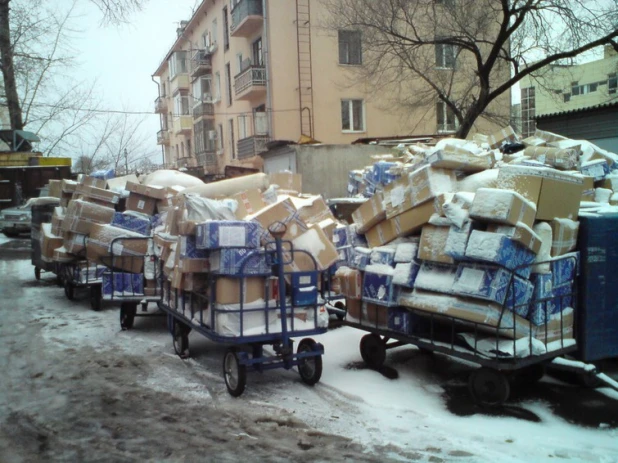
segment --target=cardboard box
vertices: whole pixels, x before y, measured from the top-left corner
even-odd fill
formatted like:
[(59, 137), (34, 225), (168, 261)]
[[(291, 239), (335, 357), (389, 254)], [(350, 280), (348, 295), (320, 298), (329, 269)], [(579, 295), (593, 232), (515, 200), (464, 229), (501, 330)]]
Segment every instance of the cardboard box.
[(519, 193), (525, 198), (537, 205), (536, 220), (552, 220), (556, 218), (569, 218), (574, 219), (578, 216), (580, 200), (583, 188), (583, 178), (548, 168), (535, 168), (519, 166), (504, 166), (499, 170), (498, 183), (501, 188), (511, 189)]
[[(594, 177), (584, 176), (583, 179), (583, 189), (581, 199), (581, 201), (588, 201), (593, 202), (595, 199), (595, 184)], [(603, 184), (603, 181), (599, 183)]]
[(302, 175), (298, 174), (294, 174), (290, 172), (280, 172), (278, 173), (273, 173), (269, 174), (270, 185), (279, 185), (279, 190), (295, 192), (300, 193), (302, 192)]
[(579, 252), (573, 252), (553, 259), (550, 263), (550, 267), (553, 278), (553, 287), (555, 288), (565, 284), (571, 284), (579, 274)]
[(150, 235), (151, 227), (151, 219), (147, 216), (132, 211), (123, 213), (116, 212), (113, 217), (111, 225), (145, 235)]
[(62, 192), (59, 204), (62, 207), (67, 208), (73, 198), (73, 193), (71, 192)]
[(258, 222), (238, 221), (219, 221), (213, 220), (196, 225), (196, 246), (200, 249), (242, 248), (258, 248), (260, 245), (260, 238), (263, 231)]
[(41, 246), (41, 259), (46, 262), (52, 262), (54, 257), (54, 250), (63, 246), (63, 238), (52, 234), (51, 229), (51, 223), (43, 223), (41, 226), (40, 244)]
[(126, 200), (125, 209), (129, 211), (133, 211), (140, 212), (147, 215), (153, 215), (155, 211), (157, 199), (143, 195), (137, 193), (131, 192)]
[[(603, 188), (612, 190), (614, 193), (618, 192), (618, 176), (608, 176), (601, 180), (594, 183), (592, 188), (596, 187), (597, 188)], [(585, 177), (588, 179), (592, 178), (594, 181), (594, 177)]]
[(452, 293), (457, 295), (482, 299), (498, 303), (505, 306), (524, 318), (528, 315), (529, 305), (532, 298), (534, 286), (529, 281), (517, 276), (511, 277), (511, 272), (499, 267), (461, 263), (458, 268), (456, 278), (452, 288)]
[(579, 163), (579, 155), (580, 151), (579, 147), (574, 147), (566, 149), (553, 148), (544, 146), (545, 147), (529, 147), (525, 149), (523, 155), (531, 158), (560, 170), (572, 170), (576, 169)]
[(536, 329), (535, 337), (545, 343), (561, 340), (569, 340), (573, 338), (574, 314), (574, 309), (568, 309), (559, 313), (552, 315), (549, 321)]
[(537, 137), (533, 136), (531, 136), (522, 140), (522, 143), (527, 147), (538, 147), (545, 146), (548, 142), (542, 138)]
[(55, 262), (64, 263), (68, 263), (75, 262), (78, 258), (75, 256), (68, 253), (64, 247), (60, 247), (55, 249), (54, 248), (52, 260)]
[(397, 245), (394, 260), (395, 263), (408, 263), (413, 261), (417, 258), (419, 243), (417, 238), (415, 241), (405, 242), (400, 243)]
[(580, 167), (580, 171), (583, 175), (593, 177), (595, 181), (599, 181), (605, 178), (610, 172), (610, 168), (608, 162), (604, 159), (595, 159), (584, 164)]
[(394, 263), (395, 248), (384, 246), (382, 247), (373, 248), (370, 257), (370, 265), (387, 265), (393, 267)]
[(365, 233), (365, 237), (368, 243), (371, 248), (382, 246), (392, 241), (397, 238), (396, 219), (389, 219), (376, 225)]
[(168, 189), (166, 187), (158, 186), (152, 186), (144, 185), (131, 181), (127, 181), (125, 188), (127, 191), (158, 200), (162, 200), (165, 199), (168, 193)]
[(339, 280), (341, 294), (352, 299), (361, 299), (362, 295), (362, 274), (359, 270), (346, 267), (340, 267), (334, 276)]
[(381, 193), (377, 193), (352, 213), (352, 218), (357, 227), (357, 233), (365, 233), (372, 228), (386, 219), (386, 212), (383, 203), (383, 197)]
[(457, 185), (455, 173), (451, 170), (434, 168), (430, 166), (423, 166), (409, 174), (410, 190), (410, 194), (412, 199), (411, 204), (414, 207), (439, 196), (443, 194), (453, 192)]
[(329, 219), (334, 222), (336, 220), (330, 209), (324, 200), (322, 196), (318, 195), (316, 196), (304, 197), (300, 198), (292, 197), (290, 198), (298, 211), (300, 217), (306, 224), (316, 224)]
[(363, 324), (376, 327), (383, 328), (388, 328), (388, 306), (377, 304), (372, 303), (368, 301), (362, 301), (362, 316)]
[(546, 131), (541, 130), (537, 128), (533, 136), (536, 138), (539, 138), (544, 140), (548, 143), (552, 143), (557, 142), (564, 140), (566, 140), (566, 137), (559, 135)]
[(537, 326), (545, 324), (552, 314), (557, 313), (557, 305), (553, 295), (553, 277), (551, 273), (545, 274), (533, 274), (531, 277), (531, 282), (533, 285), (533, 298), (527, 318), (533, 324)]
[[(131, 273), (141, 273), (144, 262), (144, 257), (148, 252), (148, 239), (144, 238), (142, 235), (109, 225), (93, 224), (91, 228), (90, 238), (87, 242), (87, 256), (88, 260), (94, 260), (109, 265), (112, 259), (110, 250), (113, 242), (113, 266)], [(139, 239), (124, 240), (120, 238), (141, 238)], [(102, 257), (107, 261), (103, 262)]]
[(515, 191), (489, 188), (480, 188), (476, 193), (469, 212), (471, 218), (487, 222), (492, 222), (504, 224), (515, 225), (521, 222), (529, 227), (533, 227), (536, 213), (535, 206)]
[(185, 274), (177, 267), (175, 267), (171, 273), (170, 284), (172, 288), (180, 290), (183, 289), (184, 285), (184, 276)]
[(456, 277), (458, 267), (455, 265), (440, 264), (429, 262), (423, 262), (420, 267), (414, 284), (415, 288), (421, 289), (429, 291), (434, 291), (444, 293), (450, 293)]
[(335, 219), (327, 219), (315, 224), (317, 225), (321, 228), (330, 241), (333, 241), (333, 235), (338, 223)]
[[(261, 300), (266, 300), (268, 293), (266, 283), (266, 278), (262, 277), (253, 277), (241, 279), (237, 278), (217, 277), (215, 285), (215, 303), (225, 305), (234, 304), (238, 304), (242, 301), (246, 304)], [(242, 294), (241, 291), (241, 282), (243, 282), (242, 287)]]
[(318, 274), (314, 272), (292, 273), (290, 282), (292, 301), (292, 305), (296, 307), (313, 305), (317, 304), (318, 294)]
[(65, 179), (63, 179), (62, 182), (61, 189), (63, 193), (71, 193), (71, 194), (76, 191), (78, 183), (76, 181)]
[(181, 257), (201, 259), (208, 258), (208, 253), (206, 250), (202, 249), (197, 246), (197, 238), (193, 236), (179, 236), (178, 239), (178, 247), (177, 245), (178, 256)]
[(184, 284), (183, 289), (186, 291), (199, 293), (203, 294), (207, 294), (209, 291), (209, 275), (202, 273), (185, 273), (184, 276)]
[(60, 180), (50, 180), (49, 183), (49, 190), (48, 195), (51, 197), (61, 198), (62, 196), (62, 181)]
[(488, 142), (491, 149), (497, 149), (501, 147), (505, 143), (513, 143), (518, 141), (518, 138), (512, 127), (508, 126), (488, 136)]
[[(63, 231), (62, 230), (62, 226), (64, 219), (64, 215), (58, 215), (54, 212), (51, 223), (52, 227), (51, 231), (54, 235), (58, 236), (62, 236)], [(55, 209), (63, 209), (59, 207)]]
[(365, 269), (367, 265), (371, 265), (370, 264), (371, 249), (362, 247), (355, 247), (351, 261), (351, 267), (355, 268), (361, 271)]
[(280, 200), (273, 204), (252, 215), (247, 216), (246, 220), (256, 222), (260, 224), (262, 228), (261, 242), (275, 241), (268, 230), (270, 226), (276, 226), (277, 221), (283, 223), (286, 227), (286, 231), (282, 238), (285, 240), (292, 240), (308, 230), (308, 225), (300, 218), (297, 210), (289, 197)]
[[(199, 258), (181, 257), (177, 257), (178, 262), (175, 269), (182, 273), (206, 273), (210, 271), (210, 262), (208, 258)], [(178, 256), (178, 253), (175, 254)]]
[(305, 232), (293, 240), (292, 244), (295, 251), (305, 251), (311, 255), (317, 265), (317, 270), (312, 260), (307, 254), (300, 252), (294, 252), (292, 264), (286, 266), (288, 271), (295, 271), (293, 272), (303, 271), (326, 270), (338, 261), (339, 255), (336, 248), (324, 233), (318, 226), (314, 225)]
[(435, 168), (440, 168), (444, 169), (457, 170), (470, 173), (479, 172), (492, 168), (495, 162), (495, 158), (491, 152), (481, 155), (475, 155), (471, 153), (453, 152), (449, 152), (450, 147), (443, 150), (439, 150), (426, 157), (426, 162)]
[(472, 260), (497, 264), (502, 266), (510, 270), (515, 270), (517, 274), (525, 278), (529, 277), (531, 270), (530, 264), (535, 261), (536, 255), (531, 251), (516, 241), (502, 234), (473, 230), (470, 236), (466, 250), (466, 257)]
[(579, 222), (568, 219), (555, 219), (550, 222), (552, 230), (552, 238), (553, 236), (551, 251), (551, 256), (554, 257), (565, 255), (575, 249), (577, 242), (579, 226)]
[(85, 235), (78, 234), (67, 232), (64, 241), (64, 246), (67, 252), (75, 255), (84, 254), (86, 250), (86, 246), (87, 236)]
[(346, 297), (346, 320), (354, 322), (358, 322), (362, 320), (362, 300), (358, 299)]
[(83, 184), (79, 184), (76, 189), (75, 193), (80, 194), (85, 197), (91, 198), (104, 203), (110, 207), (114, 207), (110, 205), (118, 203), (120, 198), (119, 194), (110, 190), (107, 190), (100, 188)]
[(408, 288), (414, 288), (415, 283), (418, 273), (420, 269), (420, 264), (413, 262), (409, 262), (405, 263), (396, 263), (395, 268), (393, 279), (393, 284), (396, 285)]
[(62, 230), (86, 235), (90, 234), (93, 225), (98, 224), (107, 224), (111, 223), (115, 212), (113, 208), (103, 206), (79, 200), (71, 201), (66, 213), (62, 226)]
[(422, 229), (421, 239), (419, 245), (418, 259), (448, 264), (454, 264), (454, 259), (445, 252), (447, 241), (449, 235), (450, 227), (440, 227), (432, 225), (425, 225)]
[(111, 272), (107, 272), (102, 274), (102, 293), (104, 298), (122, 297), (125, 296), (131, 297), (144, 295), (144, 279), (143, 274), (135, 273)]
[(248, 215), (254, 214), (269, 205), (264, 200), (261, 192), (257, 189), (252, 189), (238, 193), (230, 197), (230, 198), (238, 202), (238, 207), (235, 213), (237, 219), (243, 219)]
[(223, 275), (240, 275), (241, 273), (245, 275), (270, 275), (272, 271), (271, 267), (267, 264), (265, 254), (254, 249), (242, 248), (230, 248), (212, 251), (210, 254), (210, 269), (212, 273)]
[(464, 327), (469, 321), (476, 324), (477, 329), (488, 332), (494, 336), (498, 334), (506, 338), (517, 339), (534, 335), (535, 331), (527, 320), (507, 310), (503, 311), (500, 305), (463, 297), (422, 291), (417, 288), (412, 293), (401, 298), (400, 302), (402, 306), (413, 308), (429, 313), (453, 317), (459, 320)]
[(538, 234), (536, 233), (530, 228), (522, 223), (515, 226), (492, 224), (488, 225), (487, 230), (489, 232), (503, 234), (521, 244), (534, 253), (538, 254), (541, 248), (542, 241)]
[(93, 187), (101, 189), (105, 189), (107, 185), (107, 181), (104, 179), (99, 178), (86, 175), (84, 175), (79, 179), (79, 183), (86, 186)]

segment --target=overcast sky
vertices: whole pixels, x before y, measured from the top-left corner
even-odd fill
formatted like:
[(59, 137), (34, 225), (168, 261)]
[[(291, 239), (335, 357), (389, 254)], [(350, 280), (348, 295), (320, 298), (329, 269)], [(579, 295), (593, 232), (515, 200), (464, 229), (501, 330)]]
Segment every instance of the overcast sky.
[[(79, 29), (75, 34), (76, 39), (73, 44), (80, 64), (77, 69), (79, 79), (97, 79), (100, 95), (105, 109), (116, 110), (145, 111), (151, 115), (147, 117), (147, 127), (152, 133), (150, 140), (156, 149), (156, 133), (159, 129), (159, 117), (154, 112), (154, 101), (157, 96), (157, 85), (151, 81), (151, 76), (175, 40), (176, 29), (180, 20), (189, 19), (196, 0), (149, 0), (142, 11), (132, 15), (129, 24), (120, 26), (102, 26), (100, 11), (87, 0), (80, 0), (73, 25)], [(59, 3), (70, 6), (72, 0), (60, 0)]]

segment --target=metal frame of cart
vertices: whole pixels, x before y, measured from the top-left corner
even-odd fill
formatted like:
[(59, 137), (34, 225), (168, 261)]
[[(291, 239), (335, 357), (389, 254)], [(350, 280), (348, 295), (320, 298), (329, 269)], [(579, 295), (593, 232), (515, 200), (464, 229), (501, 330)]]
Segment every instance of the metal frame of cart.
[[(143, 261), (145, 266), (145, 260), (148, 259), (152, 262), (154, 274), (154, 279), (157, 283), (155, 289), (160, 291), (161, 273), (162, 275), (161, 267), (155, 255), (150, 253), (130, 255), (115, 254), (115, 250), (124, 248), (122, 242), (148, 240), (147, 249), (153, 249), (152, 244), (153, 237), (148, 236), (142, 237), (119, 237), (112, 240), (110, 247), (110, 255), (101, 257), (102, 262), (109, 269), (105, 272), (111, 279), (111, 294), (109, 295), (102, 293), (102, 300), (120, 304), (120, 312), (119, 316), (121, 329), (128, 330), (133, 328), (135, 317), (144, 317), (163, 316), (163, 312), (153, 313), (147, 312), (147, 305), (151, 302), (156, 303), (159, 309), (161, 306), (161, 293), (152, 296), (148, 296), (143, 293), (136, 292), (134, 287), (127, 295), (123, 288), (123, 294), (116, 294), (114, 287), (116, 283), (114, 276), (116, 274), (135, 274), (126, 270), (128, 263), (130, 268), (132, 263), (136, 260)], [(138, 313), (137, 308), (138, 304), (142, 306), (142, 311)], [(143, 272), (136, 274), (145, 277)]]
[[(528, 333), (518, 332), (516, 322), (511, 329), (500, 327), (505, 314), (516, 308), (512, 299), (513, 309), (508, 308), (508, 299), (502, 306), (497, 326), (489, 324), (470, 321), (450, 315), (429, 312), (408, 307), (402, 307), (422, 319), (427, 327), (422, 333), (410, 335), (380, 326), (376, 317), (375, 323), (366, 324), (361, 321), (351, 321), (346, 314), (343, 324), (370, 333), (362, 337), (359, 345), (361, 356), (367, 365), (376, 369), (382, 366), (386, 356), (386, 350), (410, 344), (428, 352), (437, 352), (474, 363), (482, 367), (471, 372), (469, 379), (469, 391), (476, 402), (483, 405), (501, 405), (509, 398), (512, 383), (519, 381), (526, 382), (535, 382), (544, 375), (546, 365), (556, 358), (577, 351), (576, 343), (564, 336), (563, 326), (564, 320), (560, 311), (560, 338), (554, 341), (559, 347), (544, 354), (519, 357), (515, 356), (498, 357), (500, 343), (512, 341), (515, 353), (518, 338), (529, 337), (529, 352), (533, 351), (532, 340), (535, 336), (532, 323)], [(549, 313), (548, 308), (550, 302), (570, 300), (572, 309), (576, 311), (577, 297), (576, 271), (577, 261), (572, 255), (562, 258), (574, 260), (572, 279), (574, 287), (569, 294), (554, 296), (535, 301), (535, 305), (541, 303), (547, 319)], [(482, 336), (489, 336), (496, 340), (496, 357), (490, 357), (479, 353), (478, 349)], [(473, 335), (474, 346), (464, 346), (458, 336), (464, 331)], [(514, 277), (518, 269), (509, 270), (511, 294), (514, 294)], [(536, 327), (544, 333), (545, 345), (548, 338), (547, 324)], [(504, 333), (510, 331), (509, 336), (505, 338)]]
[(58, 275), (58, 263), (43, 260), (41, 251), (39, 229), (43, 223), (47, 223), (51, 221), (52, 213), (57, 204), (46, 204), (44, 205), (33, 205), (31, 209), (32, 214), (31, 229), (31, 262), (34, 267), (34, 274), (37, 281), (41, 279), (41, 273), (53, 273), (56, 277), (57, 282), (59, 285), (62, 283)]
[[(214, 276), (210, 276), (210, 292), (208, 296), (175, 289), (168, 282), (164, 282), (162, 308), (168, 315), (169, 327), (173, 337), (175, 351), (182, 358), (186, 358), (188, 351), (188, 334), (193, 329), (212, 341), (229, 345), (223, 359), (223, 374), (228, 392), (233, 396), (240, 396), (245, 390), (247, 369), (262, 371), (278, 368), (290, 369), (297, 366), (301, 377), (307, 385), (314, 385), (320, 380), (322, 369), (323, 345), (310, 338), (303, 338), (298, 344), (296, 354), (293, 349), (294, 337), (310, 336), (325, 333), (327, 328), (318, 328), (319, 307), (317, 289), (315, 303), (303, 305), (287, 304), (285, 276), (293, 274), (284, 268), (294, 260), (294, 256), (300, 253), (305, 254), (312, 261), (315, 277), (315, 282), (319, 281), (319, 273), (316, 261), (308, 252), (294, 249), (290, 241), (281, 241), (286, 229), (282, 223), (268, 228), (276, 240), (267, 244), (264, 251), (256, 250), (245, 257), (240, 266), (240, 273), (234, 276), (222, 275), (223, 277), (237, 279), (240, 283), (240, 302), (237, 310), (224, 310), (215, 308)], [(272, 267), (276, 269), (276, 280), (278, 284), (278, 303), (270, 307), (266, 296), (264, 306), (246, 308), (242, 297), (245, 287), (245, 279), (257, 275), (245, 273), (246, 264), (261, 255), (265, 255)], [(238, 314), (240, 322), (239, 336), (226, 336), (216, 331), (217, 315), (224, 312)], [(244, 325), (244, 316), (250, 313), (264, 314), (266, 332), (259, 334), (247, 334)], [(294, 326), (297, 312), (304, 309), (313, 309), (313, 329), (298, 329)], [(274, 332), (269, 332), (269, 319), (272, 315), (280, 320), (279, 329)], [(205, 325), (203, 309), (209, 307), (209, 316)], [(273, 355), (266, 353), (263, 348), (268, 345), (273, 347)], [(200, 314), (199, 324), (194, 321), (198, 310)], [(265, 283), (264, 294), (268, 294), (268, 283)]]
[(57, 267), (58, 271), (58, 276), (61, 280), (63, 284), (65, 296), (72, 302), (75, 298), (75, 289), (89, 288), (89, 296), (91, 309), (95, 311), (100, 311), (102, 303), (101, 288), (102, 280), (101, 275), (97, 275), (97, 263), (83, 259), (72, 262), (60, 262)]

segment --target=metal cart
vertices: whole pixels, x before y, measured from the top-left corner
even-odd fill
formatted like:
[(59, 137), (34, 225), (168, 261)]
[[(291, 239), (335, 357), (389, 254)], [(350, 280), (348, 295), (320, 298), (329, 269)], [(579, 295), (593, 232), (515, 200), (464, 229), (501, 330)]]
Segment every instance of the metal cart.
[[(278, 368), (290, 369), (297, 366), (302, 380), (309, 385), (314, 385), (321, 379), (323, 346), (310, 338), (301, 339), (294, 354), (294, 337), (312, 336), (326, 332), (326, 325), (319, 327), (320, 310), (326, 310), (318, 304), (317, 284), (319, 273), (316, 261), (308, 252), (293, 249), (291, 242), (282, 240), (286, 230), (285, 225), (278, 223), (268, 228), (276, 241), (268, 243), (264, 251), (256, 250), (247, 255), (241, 262), (239, 275), (224, 277), (234, 279), (238, 283), (240, 303), (225, 307), (216, 304), (216, 275), (209, 274), (209, 294), (199, 294), (172, 288), (169, 282), (164, 282), (162, 308), (168, 315), (168, 322), (176, 353), (182, 358), (188, 355), (188, 334), (192, 329), (211, 340), (229, 346), (223, 358), (223, 375), (228, 392), (235, 397), (240, 396), (245, 390), (247, 369), (262, 371)], [(294, 274), (285, 268), (300, 254), (304, 254), (313, 265), (313, 270), (302, 274), (316, 283), (314, 300), (286, 299), (286, 277), (292, 278)], [(247, 279), (257, 274), (245, 272), (252, 259), (265, 258), (276, 276), (265, 279), (263, 301), (253, 304), (242, 302)], [(238, 322), (233, 332), (225, 332), (221, 327), (221, 317), (232, 317)], [(249, 319), (260, 323), (257, 329), (250, 327)], [(265, 352), (264, 346), (272, 346), (273, 354)], [(307, 316), (303, 322), (301, 314)], [(309, 319), (308, 325), (302, 326)]]
[[(102, 276), (103, 283), (102, 300), (120, 304), (120, 312), (119, 316), (121, 329), (128, 330), (133, 328), (136, 315), (141, 317), (164, 316), (164, 312), (148, 312), (148, 303), (156, 303), (160, 308), (161, 298), (161, 265), (154, 254), (152, 242), (152, 237), (146, 236), (142, 237), (121, 237), (113, 239), (110, 248), (110, 254), (101, 258), (103, 264), (107, 267)], [(155, 285), (151, 288), (153, 295), (146, 294), (150, 288), (145, 288), (145, 272), (152, 273), (151, 281), (155, 281)], [(127, 255), (123, 250), (139, 243), (145, 248), (147, 252), (131, 252)], [(137, 309), (139, 304), (142, 309), (140, 313)]]
[(45, 205), (33, 205), (31, 209), (32, 216), (31, 223), (31, 262), (34, 267), (34, 273), (37, 281), (41, 279), (41, 273), (53, 273), (56, 277), (57, 283), (61, 284), (58, 273), (57, 263), (44, 260), (42, 257), (42, 253), (40, 240), (41, 228), (42, 224), (51, 222), (55, 204), (47, 204)]
[(76, 291), (88, 288), (91, 308), (95, 311), (100, 311), (102, 304), (102, 276), (104, 268), (91, 261), (83, 259), (72, 262), (57, 264), (58, 276), (63, 283), (65, 296), (71, 301), (75, 300)]
[[(528, 328), (519, 328), (512, 314), (524, 305), (516, 306), (514, 296), (505, 300), (500, 309), (497, 323), (477, 322), (448, 314), (416, 309), (412, 307), (380, 307), (368, 312), (366, 304), (361, 308), (359, 318), (352, 317), (349, 307), (343, 324), (368, 332), (360, 341), (360, 354), (365, 363), (371, 368), (378, 369), (385, 362), (386, 350), (410, 344), (426, 352), (437, 352), (468, 361), (481, 366), (471, 372), (468, 384), (470, 394), (476, 402), (482, 405), (501, 405), (508, 399), (513, 384), (539, 381), (544, 374), (546, 367), (555, 359), (574, 352), (578, 349), (574, 340), (564, 336), (563, 328), (567, 322), (561, 310), (553, 322), (559, 329), (559, 336), (551, 335), (548, 323), (538, 326), (522, 324)], [(558, 304), (567, 305), (575, 311), (577, 298), (575, 283), (569, 293), (536, 300), (533, 304), (539, 304), (546, 319), (551, 315), (552, 307)], [(395, 316), (407, 317), (408, 322), (399, 330), (394, 329), (388, 318)], [(514, 295), (515, 275), (519, 269), (510, 271), (510, 294)], [(576, 281), (577, 260), (573, 257), (563, 257), (572, 260), (573, 273), (571, 281)], [(537, 340), (552, 348), (543, 353), (535, 352), (538, 346)], [(516, 355), (523, 347), (524, 353)], [(567, 369), (569, 365), (563, 365), (563, 369)]]

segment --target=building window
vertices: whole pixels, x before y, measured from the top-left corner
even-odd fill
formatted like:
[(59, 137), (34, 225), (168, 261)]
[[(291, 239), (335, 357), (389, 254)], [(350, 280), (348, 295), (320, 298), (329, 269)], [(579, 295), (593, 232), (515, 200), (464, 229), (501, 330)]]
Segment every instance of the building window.
[(193, 94), (194, 106), (196, 106), (203, 102), (210, 103), (212, 100), (212, 93), (211, 76), (203, 76), (193, 82)]
[(236, 57), (237, 59), (237, 74), (242, 73), (240, 72), (244, 71), (243, 61), (243, 57), (242, 53), (237, 53)]
[(170, 76), (172, 79), (178, 74), (184, 74), (188, 73), (187, 52), (185, 51), (178, 51), (173, 53), (169, 60)]
[(598, 89), (598, 82), (586, 84), (579, 85), (579, 82), (571, 82), (571, 92), (573, 96), (583, 95), (596, 92)]
[(571, 98), (571, 94), (569, 93), (564, 93), (563, 95), (563, 99), (565, 103), (567, 103), (569, 102)]
[[(456, 64), (456, 47), (451, 44), (436, 44), (435, 47), (436, 67), (443, 69), (454, 69)], [(437, 37), (436, 40), (440, 40)]]
[(218, 153), (222, 153), (223, 151), (223, 124), (218, 124), (218, 128), (217, 139), (216, 148)]
[(339, 54), (339, 63), (346, 65), (362, 65), (362, 56), (361, 31), (347, 31), (341, 30), (338, 32)]
[(608, 93), (611, 94), (615, 94), (617, 93), (618, 85), (618, 75), (615, 73), (608, 75)]
[(524, 137), (533, 136), (536, 127), (535, 122), (536, 111), (535, 100), (535, 87), (521, 88), (521, 108), (522, 130), (522, 134)]
[(184, 158), (185, 157), (184, 142), (181, 142), (180, 146), (181, 148), (180, 155), (180, 159)]
[(186, 151), (187, 157), (192, 157), (191, 142), (191, 141), (189, 138), (186, 143)]
[(213, 45), (217, 44), (218, 30), (217, 20), (215, 17), (212, 22), (211, 31), (211, 45)]
[(174, 97), (174, 106), (175, 116), (181, 116), (190, 115), (189, 104), (189, 99), (188, 95), (183, 95), (179, 94)]
[(261, 136), (269, 136), (268, 122), (268, 118), (265, 105), (261, 105), (253, 109), (254, 123), (254, 135)]
[(228, 11), (227, 6), (223, 8), (223, 28), (224, 38), (223, 36), (224, 42), (224, 49), (226, 52), (229, 48), (229, 28), (228, 15)]
[(160, 117), (161, 127), (164, 131), (168, 130), (168, 124), (167, 115), (165, 114), (161, 114)]
[(451, 132), (455, 132), (457, 128), (457, 123), (455, 115), (453, 111), (446, 103), (442, 101), (438, 101), (436, 106), (437, 120), (437, 132), (440, 133)]
[(363, 100), (359, 99), (360, 100), (341, 100), (341, 109), (342, 131), (359, 132), (365, 131), (365, 126), (364, 107)]
[(232, 93), (231, 74), (230, 63), (228, 62), (225, 67), (226, 77), (227, 100), (228, 107), (232, 105)]
[(215, 99), (217, 102), (221, 100), (221, 79), (220, 72), (217, 71), (215, 75)]
[(262, 39), (261, 37), (259, 38), (253, 42), (252, 46), (253, 64), (256, 66), (260, 67), (264, 66), (263, 58)]
[(166, 83), (164, 82), (162, 83), (161, 92), (161, 97), (166, 97), (167, 94), (166, 89)]
[(238, 139), (241, 140), (245, 139), (249, 136), (247, 131), (248, 123), (247, 124), (248, 115), (244, 114), (242, 114), (238, 116)]
[(439, 5), (443, 5), (447, 7), (451, 7), (451, 8), (455, 6), (455, 0), (434, 0), (434, 3)]
[(228, 127), (230, 135), (230, 147), (231, 159), (235, 159), (236, 157), (235, 143), (234, 130), (234, 121), (233, 119), (229, 119), (228, 123)]

